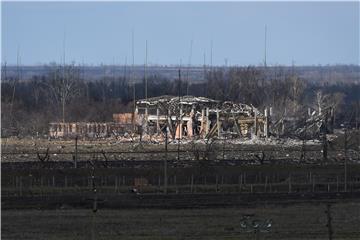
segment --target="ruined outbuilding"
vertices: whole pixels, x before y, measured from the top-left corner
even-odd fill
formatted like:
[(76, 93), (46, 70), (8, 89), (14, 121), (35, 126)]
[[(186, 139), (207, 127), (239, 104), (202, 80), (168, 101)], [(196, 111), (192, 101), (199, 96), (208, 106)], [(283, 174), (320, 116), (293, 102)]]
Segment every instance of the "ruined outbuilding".
[(229, 102), (222, 102), (203, 97), (185, 96), (180, 97), (168, 96), (162, 96), (153, 98), (143, 99), (136, 102), (136, 107), (134, 115), (135, 124), (141, 128), (143, 134), (153, 135), (167, 132), (173, 139), (194, 138), (211, 138), (215, 137), (219, 138), (226, 137), (249, 137), (253, 135), (267, 138), (269, 134), (269, 118), (267, 109), (266, 108), (264, 114), (254, 107), (246, 104)]
[(257, 136), (267, 138), (269, 135), (269, 118), (267, 108), (263, 113), (254, 107), (243, 103), (223, 102), (203, 97), (185, 96), (178, 97), (170, 96), (161, 96), (137, 101), (134, 113), (113, 113), (113, 122), (100, 123), (90, 122), (61, 123), (50, 123), (49, 133), (50, 137), (67, 137), (78, 136), (94, 138), (92, 137), (99, 137), (122, 136), (127, 133), (136, 134), (142, 136), (165, 136), (167, 133), (169, 138), (176, 139), (192, 139), (201, 138), (205, 139), (214, 138), (240, 138)]

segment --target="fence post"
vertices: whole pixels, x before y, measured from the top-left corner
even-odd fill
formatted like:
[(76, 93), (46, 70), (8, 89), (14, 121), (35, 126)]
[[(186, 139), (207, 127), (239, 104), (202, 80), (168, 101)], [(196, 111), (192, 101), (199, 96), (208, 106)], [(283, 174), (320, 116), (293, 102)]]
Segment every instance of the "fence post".
[(267, 191), (268, 177), (266, 174), (265, 179), (265, 183), (264, 188), (265, 194)]
[(65, 176), (64, 183), (65, 188), (67, 188), (68, 184), (67, 180), (67, 176)]
[(312, 191), (315, 192), (315, 176), (312, 176)]
[(191, 181), (190, 192), (193, 193), (193, 189), (194, 185), (193, 187), (194, 183), (194, 176), (192, 173), (191, 177)]
[(242, 189), (242, 174), (239, 176), (238, 177), (239, 191), (240, 193)]
[(177, 182), (177, 178), (175, 174), (174, 177), (174, 181), (175, 189), (175, 193), (178, 194), (178, 189)]
[(22, 183), (23, 185), (22, 180), (22, 176), (20, 176), (20, 177), (19, 181), (20, 179), (19, 185), (19, 191), (20, 189), (19, 193), (21, 197), (22, 195), (22, 189), (23, 191), (22, 186), (23, 188)]
[(292, 189), (291, 182), (291, 174), (289, 174), (289, 188), (288, 192), (291, 193)]
[(77, 168), (78, 152), (78, 136), (76, 136), (75, 139), (75, 153), (74, 164), (74, 168)]
[(215, 185), (216, 189), (215, 189), (217, 193), (218, 191), (218, 175), (216, 175), (216, 184)]

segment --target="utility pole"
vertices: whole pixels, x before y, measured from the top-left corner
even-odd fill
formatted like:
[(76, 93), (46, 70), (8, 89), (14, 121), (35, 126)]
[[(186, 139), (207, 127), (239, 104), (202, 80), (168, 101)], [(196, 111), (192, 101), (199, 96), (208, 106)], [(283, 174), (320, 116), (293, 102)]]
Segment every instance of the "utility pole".
[(132, 30), (132, 76), (133, 92), (133, 111), (134, 115), (133, 122), (133, 128), (135, 131), (135, 118), (136, 102), (136, 87), (135, 83), (134, 68), (134, 37), (134, 30)]
[(210, 69), (212, 72), (213, 62), (213, 42), (211, 39), (210, 53)]
[[(181, 130), (182, 126), (180, 125), (181, 121), (180, 118), (181, 120), (181, 103), (180, 105), (181, 99), (181, 95), (180, 97), (181, 91), (181, 71), (179, 68), (178, 75), (179, 79), (178, 86), (179, 84), (178, 89), (178, 95), (179, 107), (178, 105), (179, 111), (179, 115), (178, 122), (179, 132), (178, 147), (177, 151), (178, 157), (177, 159), (179, 162), (180, 158), (180, 146)], [(176, 134), (176, 129), (175, 131), (175, 136)]]
[(206, 54), (204, 50), (203, 59), (203, 74), (204, 82), (206, 82), (205, 96), (208, 97), (208, 83), (206, 73), (207, 75), (206, 62)]
[(78, 137), (76, 134), (75, 141), (75, 149), (74, 164), (74, 168), (77, 168), (77, 162), (78, 158), (77, 160), (78, 156)]
[(267, 58), (266, 60), (267, 56), (267, 25), (265, 25), (265, 32), (264, 47), (264, 66), (266, 69), (267, 65)]
[(165, 151), (164, 168), (164, 193), (167, 194), (167, 183), (168, 179), (167, 174), (167, 166), (168, 150), (168, 128), (167, 130), (168, 126), (168, 118), (169, 116), (167, 115), (166, 127), (165, 131), (166, 129), (165, 138)]
[(147, 87), (148, 89), (147, 76), (147, 65), (148, 49), (148, 43), (146, 39), (146, 46), (145, 57), (144, 72), (145, 88), (145, 98), (147, 101), (148, 95), (148, 91)]
[(189, 95), (189, 72), (191, 64), (192, 52), (193, 40), (191, 40), (190, 45), (190, 50), (189, 59), (187, 71), (186, 82), (186, 95)]
[(347, 178), (348, 173), (347, 170), (348, 172), (347, 165), (347, 130), (345, 127), (344, 134), (344, 155), (345, 159), (344, 168), (344, 189), (345, 193), (347, 190), (347, 180), (348, 176)]
[[(66, 33), (64, 30), (63, 43), (63, 73), (62, 82), (62, 86), (64, 86), (66, 82), (65, 69), (66, 56), (65, 53), (66, 55), (65, 49)], [(61, 96), (62, 108), (62, 120), (65, 125), (65, 101), (64, 97), (66, 96)]]
[(328, 114), (326, 111), (325, 117), (323, 128), (322, 138), (323, 152), (323, 163), (327, 162), (327, 122)]

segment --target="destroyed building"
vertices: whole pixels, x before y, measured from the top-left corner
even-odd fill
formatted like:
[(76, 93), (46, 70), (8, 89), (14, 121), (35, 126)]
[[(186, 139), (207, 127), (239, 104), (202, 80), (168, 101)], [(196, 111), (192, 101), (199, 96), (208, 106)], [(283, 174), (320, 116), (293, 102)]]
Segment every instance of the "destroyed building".
[(203, 97), (184, 96), (180, 97), (168, 96), (161, 96), (137, 101), (134, 117), (136, 121), (136, 125), (140, 127), (143, 134), (158, 134), (168, 132), (173, 139), (194, 138), (211, 138), (215, 137), (219, 138), (226, 137), (250, 137), (252, 134), (261, 137), (268, 137), (269, 133), (269, 118), (267, 109), (266, 108), (264, 114), (254, 107), (242, 103), (222, 102)]
[(113, 113), (113, 122), (100, 122), (50, 123), (49, 136), (54, 138), (61, 137), (73, 137), (77, 136), (91, 138), (124, 137), (148, 137), (157, 136), (161, 138), (167, 134), (168, 139), (190, 139), (231, 138), (249, 138), (258, 137), (266, 139), (270, 136), (270, 129), (273, 136), (284, 137), (307, 138), (312, 139), (320, 137), (321, 133), (331, 133), (333, 129), (334, 116), (332, 108), (328, 108), (320, 113), (309, 109), (308, 113), (298, 118), (290, 118), (287, 116), (280, 118), (272, 115), (272, 108), (265, 108), (263, 113), (253, 106), (241, 103), (236, 103), (228, 101), (223, 102), (203, 97), (185, 96), (178, 97), (165, 95), (167, 96), (162, 96), (138, 100), (133, 113)]
[(126, 131), (142, 135), (164, 135), (166, 132), (170, 138), (174, 139), (215, 138), (230, 137), (232, 138), (256, 136), (268, 138), (269, 132), (269, 118), (267, 109), (262, 113), (255, 107), (240, 103), (223, 102), (203, 97), (184, 96), (180, 97), (168, 96), (161, 96), (137, 101), (134, 113), (123, 113), (113, 114), (113, 122), (103, 123), (87, 123), (83, 122), (71, 123), (50, 123), (49, 133), (50, 137), (69, 137), (73, 136), (94, 137), (108, 137), (114, 135), (124, 135)]

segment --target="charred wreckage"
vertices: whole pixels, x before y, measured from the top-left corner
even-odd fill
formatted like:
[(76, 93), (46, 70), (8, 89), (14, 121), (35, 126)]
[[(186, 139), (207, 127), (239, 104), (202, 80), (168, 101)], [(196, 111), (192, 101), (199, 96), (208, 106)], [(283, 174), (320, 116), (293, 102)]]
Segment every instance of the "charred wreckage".
[(287, 131), (300, 134), (310, 128), (312, 132), (321, 132), (324, 126), (331, 126), (333, 115), (331, 109), (320, 114), (313, 112), (309, 109), (308, 115), (305, 122), (283, 118), (276, 120), (272, 115), (272, 108), (265, 108), (263, 113), (253, 106), (241, 103), (236, 103), (228, 101), (223, 102), (203, 97), (185, 96), (178, 97), (165, 95), (167, 96), (162, 96), (139, 100), (136, 103), (134, 113), (117, 113), (113, 114), (113, 121), (100, 123), (96, 122), (86, 122), (64, 123), (62, 122), (50, 123), (49, 136), (55, 138), (81, 136), (79, 137), (97, 138), (139, 136), (144, 139), (151, 136), (164, 137), (166, 133), (169, 139), (190, 139), (231, 138), (250, 138), (257, 137), (267, 139), (271, 134), (275, 134), (279, 136)]

